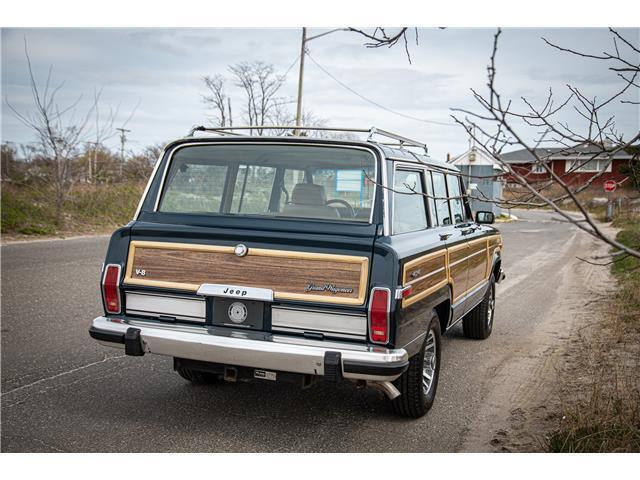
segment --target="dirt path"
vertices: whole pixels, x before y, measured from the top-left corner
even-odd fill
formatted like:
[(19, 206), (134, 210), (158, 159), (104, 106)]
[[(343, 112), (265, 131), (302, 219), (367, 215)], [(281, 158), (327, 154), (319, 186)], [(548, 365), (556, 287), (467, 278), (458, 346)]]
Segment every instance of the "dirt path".
[[(555, 285), (556, 295), (560, 300), (553, 303), (553, 308), (527, 336), (513, 342), (510, 355), (505, 356), (496, 368), (488, 385), (490, 393), (486, 396), (476, 419), (468, 428), (468, 434), (460, 450), (467, 451), (498, 452), (523, 451), (546, 451), (547, 435), (561, 424), (562, 399), (560, 370), (575, 362), (584, 354), (581, 331), (589, 328), (600, 321), (613, 285), (609, 267), (594, 266), (575, 257), (590, 258), (607, 255), (609, 246), (577, 231), (566, 250), (572, 254), (566, 263), (558, 263), (560, 281)], [(529, 288), (526, 282), (532, 278), (519, 270), (526, 268), (527, 263), (532, 269), (544, 252), (537, 252), (532, 259), (511, 267), (515, 271), (510, 283), (504, 282), (502, 295), (507, 295)], [(537, 302), (544, 304), (552, 300), (542, 297)], [(537, 304), (531, 304), (529, 308), (536, 309)]]

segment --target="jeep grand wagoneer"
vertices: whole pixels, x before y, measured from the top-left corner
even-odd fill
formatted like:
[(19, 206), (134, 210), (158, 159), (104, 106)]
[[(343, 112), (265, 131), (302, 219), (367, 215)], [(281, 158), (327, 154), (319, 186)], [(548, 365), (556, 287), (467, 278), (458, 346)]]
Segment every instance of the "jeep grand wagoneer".
[(209, 132), (210, 136), (192, 136), (169, 144), (158, 161), (133, 220), (112, 235), (104, 264), (101, 285), (105, 314), (93, 320), (89, 335), (103, 344), (124, 348), (126, 355), (162, 354), (173, 357), (176, 372), (192, 383), (241, 380), (294, 381), (305, 387), (319, 380), (355, 381), (384, 391), (396, 413), (414, 418), (425, 414), (434, 401), (439, 376), (442, 333), (461, 321), (466, 337), (486, 339), (493, 328), (495, 285), (501, 278), (501, 237), (496, 229), (481, 224), (494, 222), (492, 213), (479, 211), (474, 222), (457, 168), (416, 151), (425, 145), (382, 130), (348, 130), (368, 134), (366, 141), (321, 139), (302, 136), (247, 136), (236, 133), (244, 129), (199, 129), (195, 131)]

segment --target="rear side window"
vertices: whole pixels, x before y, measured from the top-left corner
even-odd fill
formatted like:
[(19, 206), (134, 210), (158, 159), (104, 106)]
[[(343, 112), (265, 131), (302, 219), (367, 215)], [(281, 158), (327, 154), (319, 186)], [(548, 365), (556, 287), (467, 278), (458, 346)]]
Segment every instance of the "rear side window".
[(445, 174), (438, 172), (431, 172), (432, 174), (437, 220), (439, 226), (452, 224), (450, 211), (449, 210), (449, 205), (445, 180)]
[(427, 228), (427, 222), (423, 184), (420, 171), (413, 171), (397, 170), (395, 174), (394, 189), (393, 233), (398, 234), (421, 230)]
[(450, 200), (449, 199), (452, 215), (453, 213), (454, 224), (464, 223), (465, 219), (463, 203), (461, 194), (460, 179), (458, 176), (447, 174), (447, 182)]

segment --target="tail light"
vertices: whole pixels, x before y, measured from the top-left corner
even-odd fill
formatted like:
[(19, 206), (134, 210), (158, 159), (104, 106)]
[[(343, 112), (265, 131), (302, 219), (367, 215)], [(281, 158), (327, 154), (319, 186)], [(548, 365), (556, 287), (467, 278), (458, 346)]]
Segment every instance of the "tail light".
[(121, 312), (121, 305), (119, 288), (121, 267), (116, 264), (108, 264), (105, 268), (102, 282), (103, 296), (106, 312), (109, 313), (116, 314)]
[(389, 288), (376, 287), (371, 290), (371, 294), (369, 306), (369, 335), (371, 342), (375, 343), (384, 344), (388, 343), (389, 339), (389, 319), (391, 300), (391, 294)]

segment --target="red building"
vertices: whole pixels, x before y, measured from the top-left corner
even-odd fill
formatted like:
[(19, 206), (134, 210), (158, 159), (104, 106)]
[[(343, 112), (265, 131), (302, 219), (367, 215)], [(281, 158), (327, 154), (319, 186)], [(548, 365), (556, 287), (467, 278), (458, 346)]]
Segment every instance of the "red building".
[[(607, 180), (614, 180), (620, 183), (629, 176), (629, 168), (632, 161), (638, 162), (637, 157), (634, 161), (632, 155), (623, 151), (617, 152), (613, 155), (600, 153), (593, 147), (579, 147), (569, 151), (565, 148), (539, 148), (535, 150), (536, 154), (542, 161), (541, 163), (528, 151), (524, 149), (502, 154), (501, 159), (510, 165), (514, 171), (523, 176), (530, 182), (550, 180), (551, 176), (546, 169), (544, 163), (551, 167), (554, 173), (569, 185), (584, 184), (599, 172), (604, 172), (594, 181), (594, 185), (598, 185)], [(507, 175), (507, 182), (513, 181), (512, 175)]]

